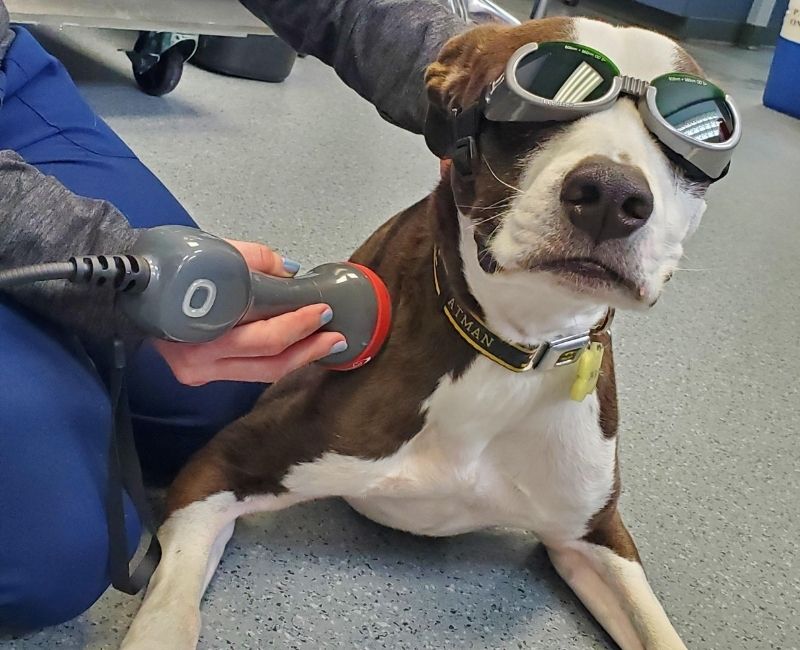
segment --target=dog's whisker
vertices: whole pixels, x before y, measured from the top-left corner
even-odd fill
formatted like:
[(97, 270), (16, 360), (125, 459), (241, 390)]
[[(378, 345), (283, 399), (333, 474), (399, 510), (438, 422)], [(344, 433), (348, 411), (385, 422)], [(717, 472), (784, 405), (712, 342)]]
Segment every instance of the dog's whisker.
[(511, 202), (512, 197), (503, 197), (493, 203), (483, 206), (479, 205), (475, 205), (457, 204), (457, 208), (462, 209), (485, 210), (492, 209), (502, 205), (505, 203), (507, 204)]
[(470, 223), (468, 226), (469, 229), (474, 229), (478, 226), (488, 223), (499, 218), (499, 215), (493, 215), (493, 216)]
[(488, 206), (469, 205), (465, 205), (457, 204), (457, 208), (461, 209), (478, 210), (487, 210), (496, 209), (502, 206), (503, 201), (499, 201)]
[(494, 171), (485, 156), (482, 153), (481, 157), (487, 168), (495, 179), (502, 184), (508, 188), (522, 195), (523, 190), (508, 183), (500, 178)]
[(498, 228), (494, 228), (487, 238), (486, 242), (486, 246), (483, 250), (479, 252), (478, 257), (479, 264), (483, 262), (490, 253), (489, 246), (492, 238)]

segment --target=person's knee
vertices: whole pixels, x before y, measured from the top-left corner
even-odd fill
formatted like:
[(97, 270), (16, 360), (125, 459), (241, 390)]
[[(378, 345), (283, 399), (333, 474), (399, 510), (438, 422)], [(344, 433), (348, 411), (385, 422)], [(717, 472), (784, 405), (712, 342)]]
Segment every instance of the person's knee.
[[(0, 502), (0, 626), (24, 629), (56, 624), (71, 619), (91, 606), (108, 586), (108, 538), (104, 504), (107, 486), (107, 454), (111, 423), (110, 403), (104, 388), (87, 366), (74, 357), (52, 332), (20, 310), (4, 306), (0, 300), (0, 328), (4, 336), (0, 367), (0, 463), (3, 469)], [(129, 526), (129, 548), (138, 537), (138, 522), (130, 504), (126, 503)]]
[(3, 565), (0, 572), (9, 574), (0, 579), (0, 625), (18, 629), (33, 629), (63, 623), (81, 614), (94, 604), (109, 585), (107, 562), (107, 538), (104, 517), (98, 516), (94, 525), (87, 527), (85, 521), (80, 527), (64, 520), (44, 539), (32, 539), (25, 547), (3, 551)]

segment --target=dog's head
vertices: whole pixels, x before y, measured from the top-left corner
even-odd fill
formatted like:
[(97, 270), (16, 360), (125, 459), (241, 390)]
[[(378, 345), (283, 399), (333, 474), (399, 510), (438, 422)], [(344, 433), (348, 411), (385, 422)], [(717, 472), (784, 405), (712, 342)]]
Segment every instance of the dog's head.
[[(644, 124), (632, 99), (621, 98), (612, 108), (568, 123), (483, 123), (479, 143), (480, 156), (469, 181), (453, 174), (453, 190), (460, 213), (471, 220), (471, 226), (496, 262), (498, 275), (535, 275), (574, 299), (628, 308), (654, 304), (681, 257), (683, 240), (696, 228), (705, 209), (705, 185), (690, 181), (668, 158)], [(472, 106), (490, 84), (501, 75), (511, 54), (528, 42), (572, 41), (601, 51), (619, 66), (621, 74), (648, 81), (669, 72), (701, 73), (695, 62), (679, 45), (662, 35), (636, 28), (621, 28), (588, 19), (551, 18), (512, 27), (494, 25), (479, 27), (449, 41), (426, 75), (431, 104), (442, 112)]]

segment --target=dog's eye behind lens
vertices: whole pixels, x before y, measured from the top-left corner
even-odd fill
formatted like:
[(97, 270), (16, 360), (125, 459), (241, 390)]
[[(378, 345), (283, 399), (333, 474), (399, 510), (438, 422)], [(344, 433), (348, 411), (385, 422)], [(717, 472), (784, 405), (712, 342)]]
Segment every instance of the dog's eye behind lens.
[(560, 122), (544, 122), (540, 123), (520, 122), (486, 122), (485, 130), (481, 137), (481, 149), (493, 159), (498, 158), (519, 158), (524, 157), (563, 130), (566, 126)]
[(685, 74), (670, 74), (658, 78), (651, 83), (657, 89), (656, 104), (659, 112), (666, 121), (682, 134), (699, 142), (710, 143), (724, 143), (730, 139), (734, 131), (734, 120), (723, 91), (701, 78)]
[(600, 54), (572, 44), (551, 42), (541, 44), (538, 49), (524, 57), (518, 64), (516, 72), (516, 80), (524, 89), (536, 96), (566, 103), (580, 103), (600, 98), (608, 92), (617, 73), (613, 64)]

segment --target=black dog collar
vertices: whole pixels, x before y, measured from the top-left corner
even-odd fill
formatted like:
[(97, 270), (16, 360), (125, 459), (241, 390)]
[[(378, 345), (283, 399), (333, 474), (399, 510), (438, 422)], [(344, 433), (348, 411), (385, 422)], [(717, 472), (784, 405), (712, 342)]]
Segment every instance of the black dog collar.
[(461, 337), (484, 356), (507, 369), (516, 372), (525, 372), (535, 369), (548, 369), (565, 366), (575, 363), (592, 342), (593, 335), (608, 329), (613, 318), (613, 310), (609, 310), (601, 323), (591, 330), (577, 335), (559, 338), (533, 346), (524, 346), (515, 344), (504, 339), (489, 328), (483, 320), (461, 302), (452, 291), (447, 281), (448, 271), (439, 251), (438, 247), (434, 246), (433, 256), (434, 284), (441, 301), (443, 311), (448, 320)]

